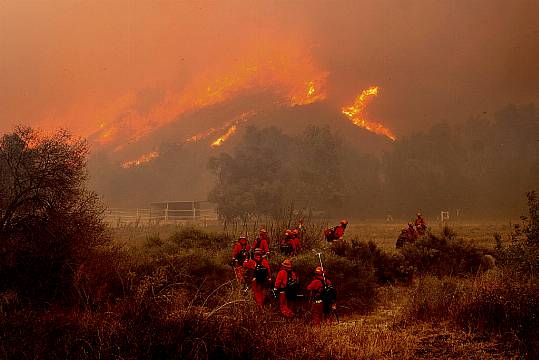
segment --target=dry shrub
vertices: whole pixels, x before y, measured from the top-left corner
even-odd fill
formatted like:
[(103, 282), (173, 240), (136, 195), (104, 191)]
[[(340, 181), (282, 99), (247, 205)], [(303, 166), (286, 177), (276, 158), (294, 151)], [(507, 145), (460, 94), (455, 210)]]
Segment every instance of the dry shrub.
[(421, 237), (413, 243), (406, 244), (402, 249), (402, 253), (405, 259), (405, 265), (410, 265), (416, 268), (420, 274), (431, 274), (439, 276), (453, 276), (471, 274), (476, 273), (480, 268), (483, 255), (488, 251), (477, 247), (471, 242), (455, 238), (455, 234), (449, 229), (445, 229), (442, 236), (438, 237), (431, 234)]
[(186, 226), (175, 232), (167, 241), (170, 242), (181, 248), (187, 249), (196, 248), (223, 249), (229, 247), (231, 242), (227, 235), (208, 232), (192, 226)]
[(435, 321), (447, 320), (469, 331), (495, 335), (513, 334), (514, 337), (505, 338), (525, 354), (535, 354), (539, 330), (539, 285), (537, 281), (515, 276), (501, 270), (485, 272), (472, 279), (440, 278), (428, 276), (421, 279), (405, 309), (405, 320), (410, 321), (422, 320)]
[(412, 280), (415, 268), (402, 254), (391, 254), (386, 252), (381, 249), (372, 241), (365, 242), (355, 238), (350, 241), (344, 241), (334, 242), (331, 246), (332, 251), (339, 256), (364, 265), (373, 269), (376, 281), (380, 284), (395, 283), (395, 282), (408, 283)]

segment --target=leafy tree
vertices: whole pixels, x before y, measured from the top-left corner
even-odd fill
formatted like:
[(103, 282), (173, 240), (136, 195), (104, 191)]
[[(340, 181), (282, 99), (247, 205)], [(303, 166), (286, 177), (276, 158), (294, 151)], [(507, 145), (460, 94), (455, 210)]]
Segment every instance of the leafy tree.
[(66, 292), (70, 291), (74, 272), (93, 248), (107, 241), (101, 219), (101, 209), (96, 195), (85, 188), (86, 174), (86, 161), (88, 149), (84, 141), (72, 138), (66, 131), (60, 131), (51, 136), (43, 136), (31, 129), (22, 127), (0, 138), (0, 291), (6, 289), (14, 289), (31, 298), (46, 300), (57, 297), (66, 298)]

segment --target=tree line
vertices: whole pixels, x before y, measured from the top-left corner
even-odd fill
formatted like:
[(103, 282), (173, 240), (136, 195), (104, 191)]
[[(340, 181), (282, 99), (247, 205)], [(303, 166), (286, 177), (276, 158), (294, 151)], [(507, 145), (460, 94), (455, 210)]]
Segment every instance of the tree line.
[(440, 123), (397, 140), (389, 150), (380, 155), (362, 153), (351, 144), (342, 141), (339, 132), (328, 127), (308, 126), (300, 136), (292, 136), (275, 127), (259, 128), (251, 127), (246, 130), (240, 142), (233, 151), (210, 158), (208, 167), (216, 177), (216, 184), (209, 196), (209, 200), (217, 203), (219, 212), (224, 218), (247, 218), (254, 215), (278, 216), (286, 208), (306, 208), (323, 211), (328, 216), (346, 214), (350, 216), (375, 217), (391, 214), (396, 217), (406, 217), (418, 210), (435, 215), (441, 210), (457, 211), (468, 217), (502, 217), (520, 214), (525, 206), (523, 196), (527, 191), (539, 188), (539, 115), (534, 104), (522, 106), (509, 105), (490, 117), (482, 116), (454, 124)]

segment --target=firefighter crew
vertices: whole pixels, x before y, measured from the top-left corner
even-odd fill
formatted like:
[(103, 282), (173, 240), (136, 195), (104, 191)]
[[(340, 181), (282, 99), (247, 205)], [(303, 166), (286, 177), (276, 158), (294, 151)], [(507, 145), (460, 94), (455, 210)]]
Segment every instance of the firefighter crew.
[(249, 257), (250, 246), (249, 245), (246, 237), (241, 235), (236, 243), (233, 247), (232, 252), (232, 262), (236, 278), (240, 284), (244, 284), (243, 264)]
[(267, 232), (265, 229), (261, 229), (259, 233), (259, 235), (257, 239), (253, 242), (252, 249), (258, 249), (260, 250), (263, 257), (269, 257), (269, 248), (268, 243)]
[(244, 262), (243, 265), (245, 272), (246, 279), (246, 284), (250, 284), (255, 300), (261, 308), (263, 306), (265, 301), (267, 284), (271, 283), (271, 277), (270, 266), (267, 260), (262, 257), (262, 250), (257, 248), (254, 251), (253, 259)]
[[(319, 265), (315, 270), (314, 274), (314, 278), (311, 282), (307, 287), (307, 290), (311, 292), (312, 310), (311, 309), (312, 318), (311, 316), (312, 324), (313, 325), (319, 326), (324, 316), (324, 313), (327, 314), (330, 312), (332, 304), (327, 304), (328, 299), (323, 299), (323, 291), (326, 286), (332, 286), (332, 282), (325, 277), (325, 272)], [(323, 302), (326, 300), (326, 303)]]
[(289, 301), (296, 291), (299, 284), (297, 275), (292, 269), (292, 265), (291, 260), (287, 259), (283, 261), (281, 269), (277, 274), (273, 292), (278, 296), (279, 304), (279, 308), (283, 316), (288, 317), (292, 317), (295, 315), (289, 305)]

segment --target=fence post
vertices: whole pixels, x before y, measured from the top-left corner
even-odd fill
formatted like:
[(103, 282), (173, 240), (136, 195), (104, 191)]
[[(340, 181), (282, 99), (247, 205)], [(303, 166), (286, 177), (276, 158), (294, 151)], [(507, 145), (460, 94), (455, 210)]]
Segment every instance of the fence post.
[(168, 201), (166, 206), (165, 213), (165, 221), (168, 221), (168, 213), (169, 209), (169, 205)]

